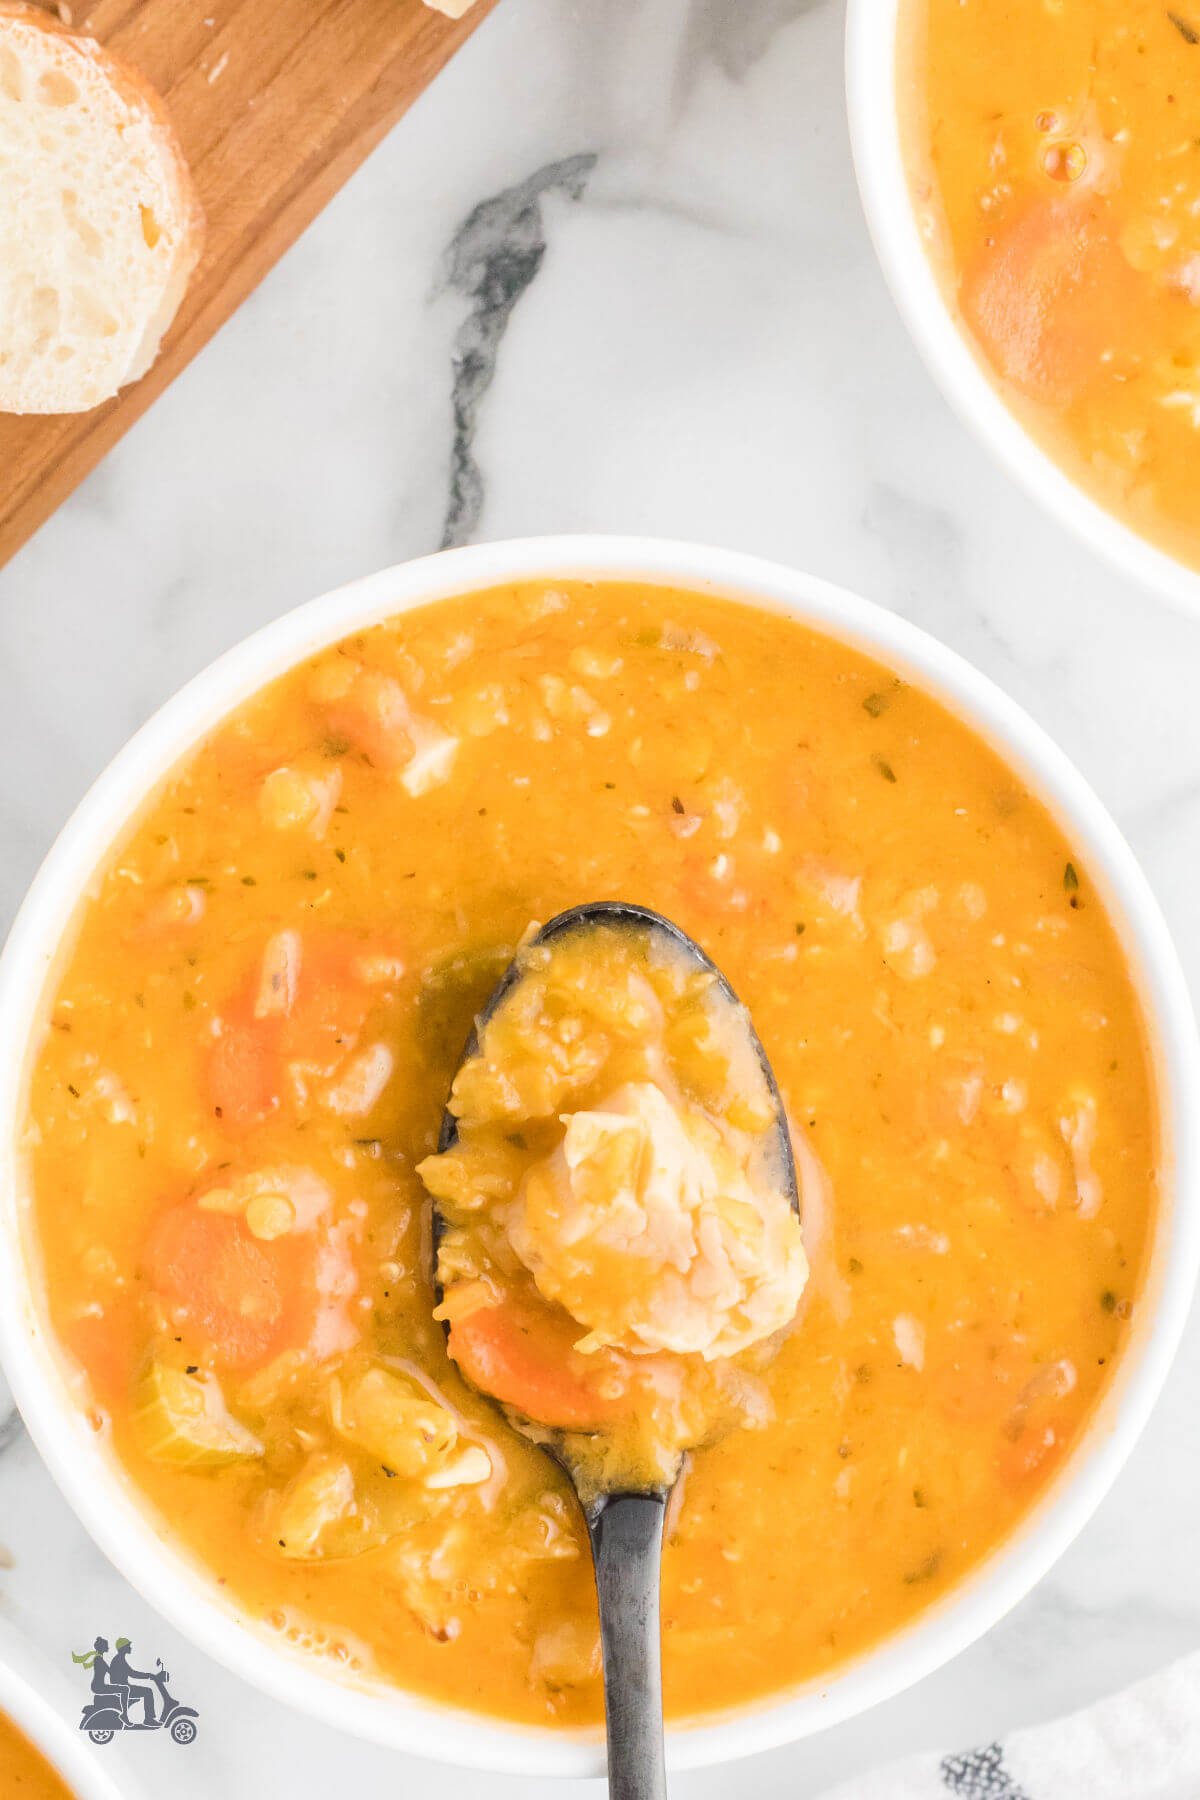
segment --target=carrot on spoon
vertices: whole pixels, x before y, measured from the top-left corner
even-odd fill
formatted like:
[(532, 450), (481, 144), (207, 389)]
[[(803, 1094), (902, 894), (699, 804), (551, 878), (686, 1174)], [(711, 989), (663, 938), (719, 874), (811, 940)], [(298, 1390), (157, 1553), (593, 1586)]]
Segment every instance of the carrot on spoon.
[(573, 1348), (581, 1329), (565, 1314), (511, 1297), (498, 1305), (484, 1307), (453, 1320), (449, 1328), (449, 1354), (471, 1384), (539, 1424), (573, 1430), (592, 1430), (628, 1411), (628, 1396), (600, 1394), (588, 1380), (596, 1363)]

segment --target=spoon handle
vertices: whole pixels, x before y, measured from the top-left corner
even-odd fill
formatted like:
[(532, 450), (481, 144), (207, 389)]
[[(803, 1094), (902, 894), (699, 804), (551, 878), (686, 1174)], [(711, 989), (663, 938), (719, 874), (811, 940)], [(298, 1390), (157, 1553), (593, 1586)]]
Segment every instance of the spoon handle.
[(602, 1497), (592, 1509), (588, 1521), (595, 1568), (601, 1627), (607, 1722), (609, 1792), (612, 1800), (666, 1800), (659, 1603), (661, 1554), (666, 1495), (618, 1494)]

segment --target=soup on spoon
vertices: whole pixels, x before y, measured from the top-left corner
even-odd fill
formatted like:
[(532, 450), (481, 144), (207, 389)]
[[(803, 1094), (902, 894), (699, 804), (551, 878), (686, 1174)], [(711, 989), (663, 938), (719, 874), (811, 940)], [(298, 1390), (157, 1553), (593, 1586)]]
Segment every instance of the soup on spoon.
[(764, 1426), (769, 1408), (761, 1377), (793, 1320), (807, 1277), (791, 1143), (778, 1088), (747, 1012), (701, 948), (660, 914), (618, 902), (568, 910), (528, 937), (482, 1013), (453, 1083), (437, 1153), (419, 1167), (435, 1205), (435, 1279), (451, 1357), (472, 1386), (501, 1404), (511, 1424), (555, 1457), (576, 1488), (589, 1527), (600, 1604), (612, 1793), (638, 1800), (663, 1792), (658, 1583), (664, 1509), (689, 1451), (734, 1429)]

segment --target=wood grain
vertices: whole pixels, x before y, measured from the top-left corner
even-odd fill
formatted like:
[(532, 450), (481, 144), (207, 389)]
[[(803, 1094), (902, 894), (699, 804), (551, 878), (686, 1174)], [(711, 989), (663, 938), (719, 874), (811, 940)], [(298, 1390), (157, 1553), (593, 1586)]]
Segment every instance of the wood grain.
[(142, 380), (91, 414), (44, 418), (0, 416), (0, 565), (36, 530), (217, 330), (407, 109), (497, 0), (478, 0), (463, 21), (451, 21), (416, 0), (93, 0), (74, 8), (72, 24), (95, 35), (149, 80), (166, 100), (206, 212), (207, 233), (203, 257), (158, 360)]

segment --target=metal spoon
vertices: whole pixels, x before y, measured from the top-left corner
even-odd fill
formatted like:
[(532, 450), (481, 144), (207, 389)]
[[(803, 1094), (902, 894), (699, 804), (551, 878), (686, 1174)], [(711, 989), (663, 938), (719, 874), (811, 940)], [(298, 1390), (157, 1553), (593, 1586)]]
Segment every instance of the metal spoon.
[[(606, 1706), (609, 1790), (612, 1800), (666, 1800), (659, 1603), (661, 1555), (666, 1508), (682, 1469), (682, 1451), (670, 1483), (644, 1490), (595, 1492), (592, 1481), (583, 1481), (566, 1445), (545, 1427), (532, 1424), (524, 1434), (558, 1460), (575, 1487), (587, 1525), (593, 1555), (600, 1619)], [(694, 940), (664, 916), (645, 907), (621, 902), (597, 902), (568, 909), (547, 923), (531, 942), (536, 946), (600, 924), (663, 937), (711, 977), (761, 1067), (775, 1115), (779, 1177), (794, 1210), (799, 1214), (799, 1196), (789, 1130), (775, 1077), (748, 1014), (723, 974)], [(519, 955), (501, 977), (478, 1019), (460, 1060), (460, 1066), (479, 1052), (481, 1032), (525, 972)], [(444, 1152), (456, 1144), (459, 1124), (447, 1107), (443, 1117), (437, 1150)], [(435, 1204), (432, 1235), (435, 1290), (440, 1294), (436, 1265), (443, 1222)], [(523, 1425), (509, 1408), (509, 1418), (519, 1431)]]

